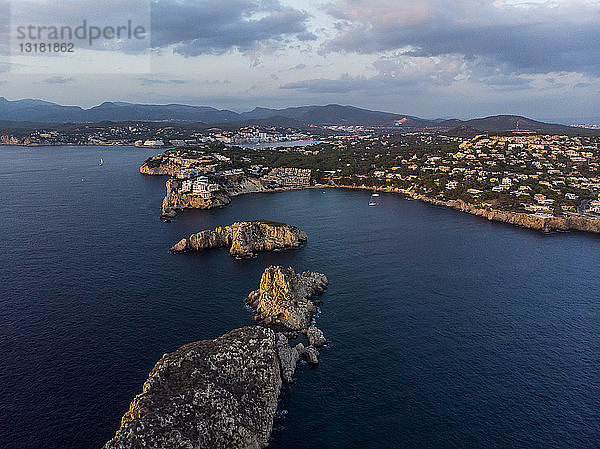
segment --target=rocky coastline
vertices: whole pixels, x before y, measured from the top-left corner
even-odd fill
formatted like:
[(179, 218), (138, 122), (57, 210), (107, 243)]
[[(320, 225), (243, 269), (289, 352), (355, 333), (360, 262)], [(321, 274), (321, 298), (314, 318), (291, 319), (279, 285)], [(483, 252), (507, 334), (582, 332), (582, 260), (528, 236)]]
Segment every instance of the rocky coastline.
[(153, 176), (162, 176), (166, 175), (175, 177), (179, 172), (181, 167), (184, 162), (183, 158), (175, 157), (164, 157), (162, 154), (148, 159), (140, 166), (140, 173), (144, 175)]
[(210, 199), (205, 199), (199, 196), (181, 192), (181, 180), (173, 178), (166, 180), (166, 194), (163, 200), (161, 208), (161, 217), (166, 218), (172, 218), (176, 216), (178, 212), (187, 209), (209, 209), (226, 206), (231, 202), (230, 196), (224, 191), (218, 191), (213, 193)]
[(121, 425), (114, 438), (107, 442), (103, 449), (156, 448), (265, 448), (268, 444), (277, 408), (277, 402), (282, 384), (282, 371), (278, 348), (279, 340), (273, 330), (259, 326), (250, 326), (234, 330), (214, 340), (206, 340), (188, 344), (169, 354), (164, 355), (150, 373), (141, 393), (131, 402), (129, 410), (123, 417)]
[(229, 226), (219, 227), (213, 230), (205, 230), (181, 240), (169, 250), (173, 253), (181, 253), (191, 251), (199, 251), (212, 248), (228, 247), (232, 256), (243, 258), (253, 257), (256, 252), (290, 248), (297, 248), (303, 243), (307, 241), (307, 234), (298, 228), (287, 224), (261, 220), (245, 222), (238, 222)]
[(531, 214), (498, 210), (498, 209), (480, 207), (460, 200), (441, 200), (414, 193), (403, 189), (388, 187), (374, 187), (363, 185), (322, 185), (321, 188), (338, 188), (352, 190), (358, 190), (399, 194), (405, 197), (435, 205), (449, 208), (481, 217), (489, 220), (513, 225), (546, 233), (555, 232), (567, 232), (571, 231), (595, 233), (600, 233), (600, 220), (581, 216), (557, 217), (544, 217)]
[(222, 189), (217, 192), (213, 193), (210, 200), (206, 200), (192, 194), (181, 192), (181, 180), (175, 178), (171, 178), (166, 181), (166, 194), (163, 200), (161, 208), (161, 217), (166, 218), (172, 218), (186, 209), (212, 209), (229, 205), (234, 197), (246, 194), (255, 193), (271, 193), (312, 188), (314, 186), (300, 187), (269, 187), (264, 185), (260, 179), (246, 176), (242, 176), (237, 179), (228, 181), (222, 180), (219, 184)]
[[(133, 399), (114, 437), (106, 443), (103, 449), (226, 448), (263, 448), (268, 446), (278, 405), (278, 401), (283, 385), (292, 383), (297, 365), (302, 359), (310, 364), (318, 364), (319, 348), (327, 343), (321, 331), (314, 326), (313, 318), (318, 306), (309, 299), (325, 291), (328, 282), (324, 274), (309, 272), (296, 274), (293, 269), (270, 266), (263, 273), (259, 289), (249, 295), (247, 301), (257, 312), (254, 319), (261, 324), (239, 328), (213, 340), (204, 340), (184, 345), (174, 352), (164, 355), (151, 371), (139, 394)], [(298, 337), (298, 332), (306, 334), (308, 344), (298, 343), (294, 346), (290, 346), (289, 339)]]

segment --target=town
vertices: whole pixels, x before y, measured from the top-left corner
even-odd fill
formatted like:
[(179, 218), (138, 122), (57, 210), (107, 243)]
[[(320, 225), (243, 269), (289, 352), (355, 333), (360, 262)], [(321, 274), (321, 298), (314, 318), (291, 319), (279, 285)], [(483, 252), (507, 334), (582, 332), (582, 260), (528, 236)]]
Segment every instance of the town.
[(205, 143), (218, 142), (237, 145), (256, 145), (290, 141), (311, 140), (311, 135), (295, 129), (270, 126), (266, 127), (248, 126), (233, 129), (211, 128), (196, 126), (186, 126), (166, 125), (158, 123), (136, 122), (114, 123), (105, 122), (94, 124), (67, 124), (44, 128), (27, 129), (27, 128), (3, 130), (0, 136), (0, 145), (44, 146), (73, 145), (117, 146), (134, 145), (139, 147), (156, 148), (199, 145)]

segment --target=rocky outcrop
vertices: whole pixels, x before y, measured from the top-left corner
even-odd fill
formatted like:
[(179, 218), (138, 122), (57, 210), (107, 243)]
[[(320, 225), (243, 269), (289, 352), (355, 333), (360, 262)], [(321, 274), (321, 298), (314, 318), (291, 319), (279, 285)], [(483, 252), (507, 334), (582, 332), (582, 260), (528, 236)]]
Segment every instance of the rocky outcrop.
[[(216, 339), (190, 343), (172, 353), (164, 355), (151, 372), (143, 387), (143, 392), (132, 401), (129, 411), (123, 416), (121, 426), (115, 437), (105, 444), (104, 449), (122, 449), (141, 448), (154, 449), (197, 448), (262, 448), (267, 446), (277, 408), (277, 401), (282, 383), (280, 354), (287, 339), (279, 337), (270, 329), (256, 326), (234, 330)], [(285, 374), (296, 357), (290, 347), (291, 354), (286, 360)]]
[(310, 326), (306, 333), (309, 344), (315, 347), (315, 348), (323, 346), (327, 344), (327, 342), (321, 330), (314, 326)]
[(297, 364), (300, 359), (300, 355), (297, 349), (290, 346), (287, 337), (281, 333), (277, 333), (277, 346), (278, 354), (281, 366), (281, 373), (283, 381), (288, 384), (293, 383), (293, 378)]
[(164, 175), (175, 176), (179, 173), (184, 159), (177, 157), (171, 157), (164, 155), (158, 155), (148, 159), (140, 166), (140, 173), (145, 175), (156, 176), (160, 176)]
[(258, 251), (270, 251), (275, 249), (296, 248), (306, 241), (307, 237), (305, 232), (296, 227), (281, 223), (259, 220), (260, 221), (240, 222), (224, 227), (219, 227), (214, 230), (206, 230), (183, 239), (171, 248), (170, 252), (177, 253), (192, 251), (198, 251), (211, 248), (224, 247), (229, 247), (231, 256), (242, 257), (251, 257)]
[(199, 196), (181, 192), (181, 181), (177, 179), (169, 179), (166, 183), (166, 194), (163, 200), (161, 216), (166, 217), (172, 217), (176, 215), (178, 211), (186, 209), (211, 209), (228, 205), (231, 201), (230, 197), (223, 191), (213, 192), (210, 199), (204, 199)]
[(287, 268), (272, 266), (266, 269), (262, 276), (259, 289), (250, 293), (246, 303), (256, 311), (255, 320), (287, 331), (306, 333), (311, 323), (312, 318), (317, 311), (317, 306), (309, 299), (327, 289), (328, 281), (325, 275), (307, 271), (297, 275), (291, 267)]
[(318, 364), (318, 359), (320, 355), (319, 351), (315, 347), (311, 345), (305, 347), (302, 343), (298, 343), (295, 348), (295, 349), (298, 354), (299, 358), (304, 360), (310, 364), (314, 365)]
[(579, 231), (596, 233), (600, 233), (600, 220), (593, 219), (580, 216), (558, 217), (543, 217), (530, 214), (504, 211), (493, 209), (485, 209), (459, 200), (444, 202), (446, 206), (468, 213), (486, 218), (492, 221), (497, 221), (536, 230), (543, 232), (564, 231)]

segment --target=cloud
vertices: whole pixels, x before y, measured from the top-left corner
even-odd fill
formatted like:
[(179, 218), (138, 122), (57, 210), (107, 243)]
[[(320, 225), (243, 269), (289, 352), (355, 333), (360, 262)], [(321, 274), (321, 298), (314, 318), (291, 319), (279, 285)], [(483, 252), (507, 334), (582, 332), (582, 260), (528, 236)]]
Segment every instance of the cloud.
[[(381, 57), (372, 64), (375, 74), (371, 76), (352, 76), (347, 73), (335, 79), (319, 78), (289, 82), (282, 85), (280, 89), (297, 90), (313, 93), (334, 93), (343, 94), (353, 92), (361, 92), (368, 95), (392, 94), (409, 90), (424, 92), (434, 89), (442, 89), (451, 90), (454, 85), (466, 82), (493, 90), (514, 91), (532, 88), (532, 77), (504, 73), (503, 68), (497, 67), (493, 68), (478, 60), (472, 61), (462, 55), (453, 54), (435, 57), (415, 56), (402, 55)], [(560, 83), (555, 83), (551, 87), (560, 87)]]
[(343, 74), (339, 79), (323, 79), (325, 78), (305, 80), (287, 83), (281, 86), (282, 89), (293, 90), (300, 90), (315, 93), (342, 94), (358, 90), (362, 90), (374, 87), (371, 81), (363, 77), (352, 77), (347, 74)]
[[(10, 3), (6, 0), (0, 0), (0, 58), (7, 56), (10, 52), (9, 48), (10, 36)], [(0, 71), (3, 71), (0, 67)]]
[(73, 78), (68, 78), (60, 76), (53, 76), (42, 81), (45, 83), (50, 84), (66, 84), (74, 81)]
[(289, 69), (291, 71), (299, 70), (303, 70), (307, 68), (306, 64), (301, 63), (294, 66)]
[(515, 4), (500, 0), (459, 0), (451, 2), (439, 0), (427, 0), (416, 2), (409, 0), (339, 0), (327, 6), (327, 11), (336, 21), (335, 36), (325, 41), (322, 47), (323, 52), (341, 52), (378, 53), (397, 50), (412, 56), (438, 56), (452, 54), (461, 54), (470, 59), (483, 58), (491, 65), (500, 64), (515, 72), (522, 73), (543, 73), (565, 71), (573, 71), (600, 76), (600, 7), (598, 3), (581, 0)]
[(287, 40), (295, 38), (302, 41), (315, 40), (316, 36), (307, 29), (308, 13), (292, 7), (283, 5), (277, 0), (232, 0), (225, 2), (216, 2), (209, 0), (201, 0), (186, 2), (175, 0), (158, 0), (153, 3), (152, 14), (152, 45), (159, 48), (173, 46), (175, 52), (185, 56), (196, 56), (205, 54), (220, 55), (236, 49), (243, 52), (248, 51), (263, 50), (267, 48), (285, 46)]
[(139, 78), (140, 83), (147, 86), (154, 85), (178, 85), (187, 83), (187, 80), (175, 79), (164, 80), (153, 78), (147, 78), (141, 77), (143, 78)]

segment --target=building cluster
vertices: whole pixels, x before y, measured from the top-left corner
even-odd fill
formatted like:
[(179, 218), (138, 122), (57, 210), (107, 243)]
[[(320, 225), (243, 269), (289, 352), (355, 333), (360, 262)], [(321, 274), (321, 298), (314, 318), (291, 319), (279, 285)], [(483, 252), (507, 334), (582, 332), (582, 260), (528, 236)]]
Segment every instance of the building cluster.
[(506, 136), (479, 136), (462, 142), (453, 150), (434, 150), (401, 158), (397, 166), (373, 171), (373, 176), (398, 183), (405, 187), (441, 197), (460, 197), (470, 202), (528, 212), (543, 216), (581, 214), (593, 216), (598, 213), (597, 198), (600, 191), (600, 143), (597, 137), (578, 137), (547, 135), (525, 134)]
[(311, 175), (312, 171), (310, 169), (290, 168), (274, 168), (266, 175), (262, 176), (261, 181), (268, 186), (290, 188), (301, 188), (310, 186)]
[(217, 128), (205, 129), (198, 129), (173, 125), (145, 123), (117, 123), (113, 124), (95, 124), (59, 125), (56, 129), (48, 130), (44, 129), (28, 130), (24, 129), (0, 136), (2, 145), (132, 145), (139, 147), (155, 148), (172, 147), (192, 147), (198, 145), (210, 143), (221, 143), (229, 145), (252, 145), (274, 142), (305, 140), (311, 139), (310, 135), (286, 128), (249, 126), (230, 131)]
[(184, 180), (181, 185), (181, 193), (188, 193), (195, 196), (198, 196), (205, 200), (210, 200), (216, 191), (220, 190), (220, 186), (215, 183), (210, 183), (208, 177), (204, 176), (198, 176), (194, 177), (190, 177)]
[(220, 129), (210, 129), (199, 139), (201, 143), (207, 143), (218, 142), (230, 145), (255, 145), (267, 143), (274, 143), (288, 141), (308, 140), (311, 136), (307, 134), (298, 132), (290, 129), (282, 130), (272, 127), (247, 126), (238, 129), (229, 131)]

